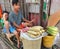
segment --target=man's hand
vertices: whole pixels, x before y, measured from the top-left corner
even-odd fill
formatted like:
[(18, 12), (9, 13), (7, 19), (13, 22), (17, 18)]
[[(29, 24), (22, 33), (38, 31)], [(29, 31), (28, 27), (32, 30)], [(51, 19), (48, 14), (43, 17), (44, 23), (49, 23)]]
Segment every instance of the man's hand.
[(29, 22), (30, 23), (32, 23), (36, 20), (34, 19)]
[(19, 25), (17, 25), (14, 21), (13, 24), (16, 28), (21, 29)]
[(15, 29), (19, 32), (21, 32), (21, 29)]

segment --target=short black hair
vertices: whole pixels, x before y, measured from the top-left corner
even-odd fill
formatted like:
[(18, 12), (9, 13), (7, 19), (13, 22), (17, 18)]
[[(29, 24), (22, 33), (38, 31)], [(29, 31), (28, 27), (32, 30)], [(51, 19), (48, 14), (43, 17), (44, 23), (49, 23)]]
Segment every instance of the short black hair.
[(3, 14), (5, 13), (9, 14), (9, 12), (7, 11), (3, 11), (2, 15)]
[(19, 1), (17, 0), (16, 0), (12, 0), (12, 5), (16, 4), (16, 6)]

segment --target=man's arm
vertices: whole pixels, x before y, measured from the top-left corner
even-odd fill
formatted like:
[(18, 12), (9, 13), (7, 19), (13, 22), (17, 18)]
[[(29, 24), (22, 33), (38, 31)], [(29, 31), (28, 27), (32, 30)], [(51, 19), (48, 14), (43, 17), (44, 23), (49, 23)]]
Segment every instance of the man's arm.
[(24, 21), (30, 23), (34, 22), (36, 20), (34, 19), (30, 21), (24, 18), (23, 19)]
[(29, 24), (30, 21), (24, 18), (23, 17), (23, 21), (28, 22)]
[(24, 19), (22, 20), (28, 23), (31, 23), (33, 21), (30, 21), (24, 18), (22, 13), (20, 13), (21, 15), (21, 19)]
[(13, 24), (16, 28), (20, 28), (14, 21)]
[(21, 29), (21, 27), (14, 22), (13, 21), (13, 25), (18, 29)]

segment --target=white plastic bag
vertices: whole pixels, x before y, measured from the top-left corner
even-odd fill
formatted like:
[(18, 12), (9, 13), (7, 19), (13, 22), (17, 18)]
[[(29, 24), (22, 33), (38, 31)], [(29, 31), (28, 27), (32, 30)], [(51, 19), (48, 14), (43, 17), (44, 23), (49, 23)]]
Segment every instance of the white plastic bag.
[(22, 30), (20, 35), (22, 39), (23, 38), (29, 40), (37, 40), (45, 36), (47, 36), (47, 35), (46, 31), (44, 34), (43, 32), (41, 36), (37, 38), (33, 38), (29, 37), (26, 33), (23, 33)]
[(56, 46), (60, 47), (60, 34), (59, 32), (55, 38), (54, 45), (58, 45)]

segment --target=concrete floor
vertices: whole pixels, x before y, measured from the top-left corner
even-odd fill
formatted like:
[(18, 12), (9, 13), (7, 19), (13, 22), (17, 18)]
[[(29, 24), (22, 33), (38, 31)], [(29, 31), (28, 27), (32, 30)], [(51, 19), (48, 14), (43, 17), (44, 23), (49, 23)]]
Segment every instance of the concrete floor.
[(0, 49), (8, 49), (8, 48), (0, 38)]
[(3, 49), (2, 45), (0, 43), (0, 49)]

